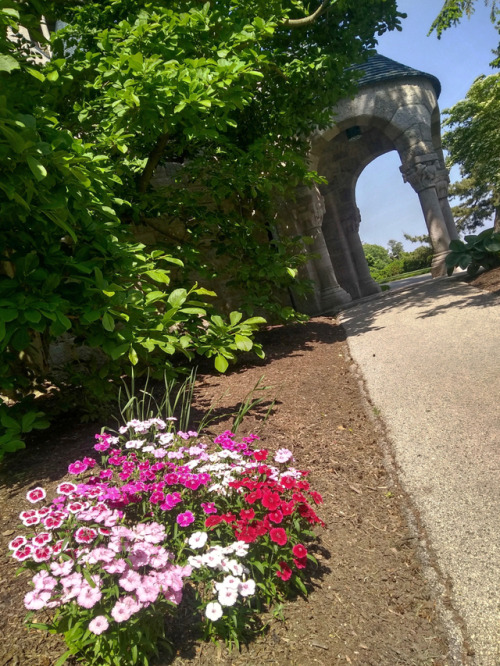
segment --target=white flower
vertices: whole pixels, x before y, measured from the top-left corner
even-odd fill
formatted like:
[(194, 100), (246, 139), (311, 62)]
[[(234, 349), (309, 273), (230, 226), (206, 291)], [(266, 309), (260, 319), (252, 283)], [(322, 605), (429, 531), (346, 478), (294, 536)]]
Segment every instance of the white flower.
[(223, 611), (221, 605), (217, 602), (210, 602), (207, 606), (205, 610), (205, 614), (208, 619), (212, 621), (217, 621), (223, 615)]
[(236, 542), (232, 544), (234, 554), (238, 556), (239, 557), (243, 557), (247, 555), (249, 549), (249, 545), (245, 542), (241, 541)]
[(137, 449), (141, 448), (145, 441), (146, 440), (130, 440), (126, 442), (125, 447), (125, 448), (130, 449)]
[(279, 448), (274, 457), (274, 460), (279, 463), (285, 463), (289, 461), (289, 460), (293, 460), (293, 454), (289, 449), (283, 448)]
[(153, 446), (149, 445), (142, 448), (143, 453), (144, 452), (153, 452), (157, 449)]
[(240, 563), (233, 559), (232, 559), (227, 562), (227, 566), (229, 570), (233, 575), (234, 576), (240, 576), (243, 574), (244, 568)]
[(240, 595), (244, 597), (254, 595), (256, 586), (254, 579), (250, 579), (242, 582), (241, 581), (238, 587), (238, 591)]
[(207, 540), (208, 536), (206, 532), (196, 532), (191, 535), (188, 541), (190, 547), (194, 549), (198, 549), (202, 548), (205, 544)]
[(223, 606), (232, 606), (236, 603), (238, 596), (238, 590), (230, 587), (224, 587), (219, 591), (218, 598), (219, 603)]
[(189, 565), (195, 569), (201, 568), (204, 563), (204, 560), (202, 556), (189, 556), (187, 561)]
[(225, 577), (222, 584), (226, 587), (237, 590), (239, 585), (240, 585), (241, 581), (242, 580), (237, 577), (233, 576), (229, 576)]

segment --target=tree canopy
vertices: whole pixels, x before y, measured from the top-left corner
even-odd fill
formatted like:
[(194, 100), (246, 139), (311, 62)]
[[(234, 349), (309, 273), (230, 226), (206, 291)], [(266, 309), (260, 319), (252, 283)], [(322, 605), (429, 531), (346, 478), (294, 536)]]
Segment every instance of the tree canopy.
[[(368, 4), (344, 0), (309, 4), (293, 0), (215, 0), (206, 4), (177, 0), (113, 0), (76, 2), (13, 0), (0, 8), (0, 191), (2, 243), (0, 261), (0, 393), (11, 401), (0, 404), (1, 424), (0, 449), (20, 447), (24, 433), (44, 422), (36, 408), (28, 407), (35, 391), (47, 386), (86, 387), (89, 412), (101, 405), (118, 377), (135, 365), (138, 371), (177, 371), (196, 354), (212, 357), (218, 370), (225, 370), (238, 351), (259, 350), (251, 335), (266, 313), (285, 318), (294, 314), (281, 299), (304, 259), (301, 238), (278, 239), (275, 230), (280, 197), (292, 197), (296, 184), (316, 181), (307, 164), (308, 133), (330, 122), (330, 108), (355, 90), (355, 75), (347, 66), (363, 61), (384, 31), (399, 26), (396, 0), (373, 0)], [(97, 349), (84, 364), (76, 355), (56, 375), (48, 361), (53, 343), (61, 344), (61, 336), (77, 349)], [(40, 28), (42, 13), (51, 31), (50, 40)], [(54, 33), (56, 19), (67, 25)], [(216, 283), (222, 294), (218, 300), (212, 288)], [(235, 308), (227, 320), (220, 313)]]

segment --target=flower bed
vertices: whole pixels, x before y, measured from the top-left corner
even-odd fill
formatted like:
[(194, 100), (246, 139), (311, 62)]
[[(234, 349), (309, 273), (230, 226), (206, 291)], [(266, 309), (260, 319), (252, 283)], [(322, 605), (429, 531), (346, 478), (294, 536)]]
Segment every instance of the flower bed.
[[(31, 591), (24, 597), (30, 626), (64, 634), (69, 649), (58, 663), (74, 653), (89, 664), (146, 664), (165, 634), (165, 621), (181, 602), (186, 583), (195, 591), (197, 608), (202, 615), (207, 639), (223, 639), (238, 646), (258, 610), (288, 596), (293, 590), (306, 594), (303, 578), (308, 562), (316, 562), (304, 543), (314, 538), (313, 525), (324, 525), (312, 506), (322, 502), (321, 496), (310, 488), (306, 472), (292, 468), (293, 454), (287, 449), (278, 449), (271, 464), (268, 450), (254, 448), (257, 436), (244, 437), (239, 443), (229, 430), (208, 443), (195, 432), (174, 431), (173, 419), (130, 420), (115, 436), (107, 432), (96, 436), (95, 450), (102, 455), (100, 467), (91, 456), (71, 464), (68, 470), (76, 480), (59, 484), (56, 496), (48, 506), (33, 508), (47, 498), (44, 488), (31, 489), (26, 498), (34, 505), (19, 515), (28, 532), (13, 539), (9, 545), (13, 557), (34, 572)], [(32, 621), (34, 612), (52, 609), (53, 615), (47, 625)]]

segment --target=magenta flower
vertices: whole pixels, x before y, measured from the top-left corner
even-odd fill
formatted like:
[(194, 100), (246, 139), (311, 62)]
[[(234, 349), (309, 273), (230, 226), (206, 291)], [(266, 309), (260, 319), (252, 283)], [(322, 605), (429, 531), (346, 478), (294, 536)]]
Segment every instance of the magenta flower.
[(193, 523), (195, 519), (194, 515), (191, 511), (187, 511), (183, 513), (178, 515), (176, 521), (181, 527), (185, 527)]
[(74, 535), (75, 539), (78, 543), (90, 543), (96, 538), (98, 533), (94, 529), (90, 528), (81, 527), (76, 531)]
[(8, 548), (11, 550), (15, 551), (16, 550), (27, 543), (27, 539), (23, 536), (17, 536), (8, 544)]
[(28, 500), (32, 503), (35, 503), (40, 501), (46, 497), (46, 492), (43, 488), (39, 487), (36, 488), (28, 492), (26, 496)]
[(209, 503), (201, 503), (201, 506), (205, 514), (210, 514), (217, 513), (217, 509), (215, 505), (215, 503), (211, 502)]
[(70, 474), (77, 475), (84, 473), (88, 468), (88, 467), (85, 463), (78, 460), (68, 466), (68, 471)]
[(34, 537), (32, 541), (34, 545), (38, 546), (42, 546), (51, 541), (52, 537), (52, 535), (48, 532), (41, 532)]
[(34, 550), (33, 546), (30, 544), (25, 544), (19, 548), (13, 553), (13, 557), (19, 561), (24, 561), (32, 557)]
[(57, 493), (64, 495), (69, 495), (74, 492), (75, 492), (76, 488), (77, 487), (73, 484), (68, 482), (65, 482), (58, 485), (57, 489)]
[(89, 624), (88, 627), (89, 631), (97, 635), (101, 634), (108, 629), (109, 623), (105, 616), (100, 615), (95, 617)]
[(47, 561), (51, 559), (52, 551), (52, 547), (45, 545), (40, 547), (35, 548), (33, 555), (33, 560), (36, 562), (43, 562)]

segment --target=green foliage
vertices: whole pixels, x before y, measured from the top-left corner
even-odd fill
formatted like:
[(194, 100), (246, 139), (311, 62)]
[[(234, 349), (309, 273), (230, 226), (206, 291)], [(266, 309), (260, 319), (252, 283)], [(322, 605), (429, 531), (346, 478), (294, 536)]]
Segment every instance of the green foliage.
[(458, 240), (453, 240), (450, 244), (450, 252), (446, 258), (446, 264), (448, 268), (448, 274), (451, 275), (455, 267), (459, 267), (466, 270), (471, 275), (475, 275), (481, 266), (488, 270), (500, 266), (500, 233), (495, 233), (493, 229), (487, 229), (476, 235), (470, 235), (465, 237), (464, 241)]
[(389, 263), (390, 263), (390, 259), (388, 250), (380, 245), (363, 243), (363, 248), (368, 265), (372, 269), (380, 270)]
[(403, 272), (410, 272), (430, 267), (433, 256), (433, 251), (431, 245), (423, 245), (410, 252), (405, 252), (403, 255)]
[[(198, 354), (214, 359), (215, 367), (223, 373), (239, 351), (263, 352), (251, 339), (265, 312), (282, 318), (293, 315), (280, 296), (293, 282), (304, 259), (302, 239), (277, 240), (273, 235), (277, 197), (292, 196), (295, 186), (318, 178), (307, 169), (307, 136), (312, 128), (330, 123), (330, 107), (354, 90), (350, 65), (361, 61), (375, 44), (375, 35), (398, 26), (395, 0), (372, 0), (369, 10), (353, 0), (333, 4), (308, 27), (290, 30), (285, 22), (309, 14), (302, 4), (286, 0), (220, 0), (195, 6), (183, 0), (145, 4), (139, 0), (74, 3), (45, 2), (42, 10), (50, 25), (56, 17), (69, 23), (46, 43), (39, 27), (42, 9), (38, 3), (14, 0), (0, 11), (0, 188), (2, 246), (0, 252), (0, 394), (10, 400), (1, 407), (5, 410), (49, 388), (87, 387), (86, 410), (91, 411), (111, 398), (118, 377), (135, 365), (138, 374), (150, 369), (153, 375), (174, 374)], [(69, 343), (70, 356), (55, 373), (49, 359), (52, 345), (62, 340)], [(16, 34), (22, 24), (53, 59), (34, 58), (33, 43), (23, 38), (7, 39), (8, 29)], [(155, 184), (155, 169), (173, 167), (176, 174)], [(147, 245), (137, 241), (140, 228), (155, 236)], [(222, 317), (226, 301), (237, 303), (238, 310)], [(223, 293), (217, 301), (212, 285)]]
[(448, 162), (450, 166), (454, 164), (459, 165), (461, 175), (464, 179), (453, 188), (452, 194), (463, 200), (458, 209), (458, 216), (463, 228), (474, 229), (495, 214), (499, 218), (500, 202), (500, 134), (498, 130), (498, 119), (500, 115), (500, 74), (493, 74), (489, 76), (480, 76), (474, 83), (464, 99), (448, 110), (444, 125), (447, 130), (443, 137), (443, 145), (449, 152)]
[(404, 248), (403, 244), (399, 241), (393, 240), (389, 240), (388, 242), (389, 254), (391, 259), (400, 259), (404, 252)]

